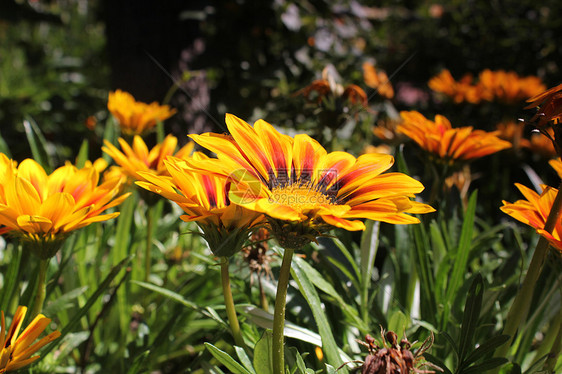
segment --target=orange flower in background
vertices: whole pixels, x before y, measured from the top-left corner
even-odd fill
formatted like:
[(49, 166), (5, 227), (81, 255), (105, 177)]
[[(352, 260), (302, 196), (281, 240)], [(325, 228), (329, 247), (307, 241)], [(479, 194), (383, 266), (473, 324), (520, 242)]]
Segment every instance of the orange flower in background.
[(37, 315), (29, 325), (24, 330), (20, 336), (19, 332), (27, 312), (27, 307), (23, 306), (18, 306), (8, 331), (6, 331), (4, 313), (2, 310), (1, 317), (0, 348), (1, 348), (0, 359), (0, 373), (15, 371), (28, 365), (34, 362), (40, 358), (38, 355), (30, 357), (41, 348), (52, 341), (58, 338), (61, 334), (59, 331), (55, 331), (42, 338), (37, 343), (33, 343), (50, 323), (51, 319), (47, 318), (41, 314)]
[(362, 66), (363, 70), (363, 74), (364, 80), (366, 85), (376, 90), (381, 96), (385, 98), (390, 99), (394, 97), (394, 90), (386, 73), (381, 70), (377, 71), (373, 65), (365, 61)]
[(95, 222), (105, 221), (118, 216), (119, 212), (101, 214), (106, 210), (120, 204), (129, 194), (118, 196), (122, 179), (107, 180), (98, 186), (99, 173), (93, 165), (79, 169), (69, 163), (55, 170), (52, 174), (48, 175), (38, 163), (31, 159), (26, 159), (16, 168), (8, 168), (1, 182), (3, 194), (0, 198), (0, 225), (4, 225), (12, 233), (31, 243), (36, 254), (42, 258), (50, 258), (55, 254), (63, 240), (73, 231)]
[(153, 128), (158, 121), (163, 121), (176, 113), (176, 109), (172, 109), (167, 105), (160, 105), (155, 102), (148, 104), (141, 102), (137, 102), (132, 95), (121, 90), (117, 90), (114, 92), (110, 92), (108, 100), (108, 109), (119, 122), (122, 132), (127, 135), (139, 135)]
[(481, 130), (475, 130), (471, 127), (452, 128), (450, 121), (442, 115), (435, 115), (435, 121), (428, 120), (421, 114), (415, 111), (407, 112), (404, 111), (400, 113), (403, 119), (403, 123), (398, 126), (398, 131), (406, 135), (416, 142), (422, 149), (437, 156), (441, 159), (447, 162), (452, 163), (459, 161), (468, 161), (488, 155), (512, 147), (511, 143), (503, 140), (499, 139), (496, 132), (489, 133)]
[(501, 70), (493, 71), (488, 69), (481, 71), (478, 77), (478, 81), (474, 82), (471, 74), (465, 74), (459, 81), (455, 81), (449, 70), (444, 69), (436, 76), (430, 79), (428, 85), (433, 91), (441, 93), (451, 98), (457, 103), (463, 102), (478, 103), (482, 101), (491, 101), (496, 100), (511, 104), (520, 102), (543, 91), (545, 87), (541, 80), (537, 77), (531, 76), (521, 77), (514, 72)]
[[(194, 146), (193, 142), (189, 142), (174, 154), (177, 146), (177, 138), (172, 135), (168, 135), (163, 141), (149, 150), (146, 144), (141, 137), (137, 135), (133, 139), (132, 147), (122, 138), (117, 139), (123, 151), (121, 151), (107, 140), (104, 141), (105, 146), (101, 149), (110, 156), (121, 167), (121, 171), (132, 179), (142, 181), (146, 180), (137, 172), (147, 172), (159, 175), (168, 175), (167, 169), (164, 163), (166, 157), (174, 155), (178, 158), (184, 158), (190, 155)], [(114, 174), (117, 171), (113, 170)]]
[[(179, 218), (190, 223), (192, 221), (197, 222), (204, 232), (203, 236), (208, 242), (215, 256), (232, 256), (230, 252), (240, 250), (249, 236), (249, 231), (261, 224), (264, 216), (258, 212), (250, 211), (240, 206), (231, 203), (228, 197), (230, 184), (225, 177), (214, 175), (206, 175), (194, 172), (188, 166), (185, 159), (169, 157), (164, 163), (169, 175), (159, 175), (148, 172), (138, 172), (144, 181), (135, 182), (139, 186), (162, 196), (174, 202), (187, 213)], [(210, 158), (197, 151), (193, 156), (194, 160), (205, 162)], [(225, 241), (227, 237), (235, 238), (236, 245), (226, 245)]]
[(420, 182), (402, 173), (382, 173), (391, 167), (394, 161), (392, 156), (380, 154), (366, 154), (357, 158), (345, 152), (327, 152), (318, 142), (303, 133), (292, 137), (281, 134), (265, 121), (259, 120), (252, 126), (233, 115), (227, 113), (226, 122), (232, 136), (210, 133), (191, 136), (197, 143), (217, 154), (218, 159), (188, 160), (188, 164), (200, 173), (227, 177), (233, 184), (229, 196), (231, 201), (250, 210), (267, 214), (272, 225), (276, 222), (282, 226), (282, 222), (299, 225), (304, 230), (310, 229), (318, 234), (331, 227), (338, 227), (350, 230), (362, 230), (366, 227), (359, 219), (364, 218), (398, 224), (419, 223), (418, 219), (407, 213), (427, 213), (434, 210), (429, 206), (409, 199), (424, 189)]
[(558, 190), (548, 186), (542, 185), (543, 192), (540, 195), (536, 192), (520, 184), (515, 183), (516, 186), (527, 200), (519, 200), (514, 203), (503, 201), (503, 205), (500, 209), (504, 212), (517, 220), (530, 226), (536, 229), (537, 233), (545, 237), (553, 247), (562, 252), (562, 221), (558, 219), (551, 234), (543, 230)]
[(527, 100), (529, 104), (525, 109), (536, 107), (538, 107), (537, 113), (529, 122), (536, 122), (539, 127), (545, 126), (548, 123), (555, 125), (559, 124), (562, 118), (562, 84), (547, 90)]

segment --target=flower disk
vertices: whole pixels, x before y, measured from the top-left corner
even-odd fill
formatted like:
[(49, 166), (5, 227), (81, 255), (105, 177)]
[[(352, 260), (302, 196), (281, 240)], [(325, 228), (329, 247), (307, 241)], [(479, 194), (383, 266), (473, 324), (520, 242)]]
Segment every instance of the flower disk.
[(489, 133), (481, 130), (475, 130), (471, 127), (452, 128), (451, 124), (448, 119), (440, 115), (436, 115), (435, 121), (431, 121), (418, 112), (414, 111), (408, 112), (404, 111), (400, 113), (403, 120), (402, 124), (398, 126), (397, 131), (404, 134), (412, 139), (424, 150), (437, 156), (444, 161), (453, 163), (459, 161), (468, 161), (482, 157), (494, 153), (512, 146), (510, 142), (502, 140), (497, 137), (498, 132)]
[(231, 136), (212, 133), (191, 136), (197, 143), (217, 154), (217, 159), (192, 159), (187, 161), (190, 167), (204, 174), (225, 177), (232, 181), (229, 197), (232, 202), (249, 210), (264, 213), (271, 218), (270, 222), (305, 225), (316, 228), (316, 233), (320, 233), (333, 226), (351, 230), (363, 230), (366, 226), (357, 219), (364, 218), (399, 224), (418, 223), (418, 219), (406, 213), (427, 213), (434, 210), (429, 206), (409, 199), (424, 189), (421, 183), (406, 175), (399, 173), (382, 173), (390, 168), (394, 161), (392, 156), (380, 154), (366, 154), (357, 158), (345, 152), (327, 152), (318, 142), (306, 135), (300, 134), (293, 138), (280, 133), (264, 120), (257, 121), (253, 127), (230, 113), (226, 115), (226, 122)]
[(14, 316), (9, 330), (6, 333), (4, 313), (1, 313), (0, 352), (0, 374), (6, 372), (15, 371), (32, 363), (41, 357), (39, 355), (31, 357), (35, 352), (61, 335), (60, 331), (55, 331), (44, 337), (34, 344), (33, 343), (49, 324), (52, 320), (41, 314), (37, 315), (29, 325), (24, 330), (20, 336), (19, 332), (27, 311), (26, 306), (19, 306)]
[(80, 169), (68, 163), (48, 175), (38, 163), (31, 159), (26, 159), (17, 167), (6, 167), (0, 190), (0, 225), (5, 226), (4, 231), (8, 230), (12, 233), (31, 243), (38, 257), (49, 258), (54, 254), (64, 239), (73, 231), (93, 223), (108, 220), (115, 217), (120, 213), (101, 214), (105, 210), (118, 205), (127, 198), (128, 194), (118, 196), (122, 179), (110, 179), (98, 186), (99, 173), (95, 165), (90, 164)]
[(110, 92), (108, 100), (108, 109), (118, 121), (123, 132), (128, 135), (132, 135), (141, 134), (153, 128), (157, 122), (162, 121), (172, 116), (177, 111), (171, 108), (167, 105), (160, 105), (155, 102), (148, 104), (135, 101), (134, 97), (130, 94), (121, 90), (117, 90), (114, 92)]

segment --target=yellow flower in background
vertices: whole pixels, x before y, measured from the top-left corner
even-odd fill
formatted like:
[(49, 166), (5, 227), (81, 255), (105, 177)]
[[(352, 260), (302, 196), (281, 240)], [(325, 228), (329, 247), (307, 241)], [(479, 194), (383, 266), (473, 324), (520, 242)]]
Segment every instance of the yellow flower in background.
[(110, 92), (108, 100), (108, 109), (119, 122), (122, 132), (127, 135), (139, 135), (153, 128), (157, 122), (162, 121), (172, 116), (177, 111), (171, 108), (167, 105), (160, 105), (155, 102), (148, 104), (141, 102), (137, 102), (132, 95), (121, 90), (117, 90), (114, 92)]
[(27, 311), (27, 307), (23, 306), (19, 306), (16, 311), (9, 329), (6, 333), (5, 324), (4, 312), (1, 313), (1, 321), (0, 344), (1, 349), (0, 358), (0, 373), (15, 371), (28, 365), (34, 362), (41, 357), (37, 355), (32, 357), (32, 355), (45, 345), (61, 336), (59, 331), (55, 331), (42, 338), (37, 343), (33, 343), (50, 323), (51, 319), (47, 318), (41, 314), (37, 315), (29, 325), (24, 330), (20, 335), (19, 333)]
[(540, 195), (536, 192), (520, 184), (515, 183), (516, 186), (527, 200), (519, 200), (514, 203), (503, 201), (503, 205), (500, 209), (504, 212), (517, 220), (530, 226), (536, 229), (537, 233), (545, 237), (553, 247), (562, 252), (562, 221), (558, 219), (551, 234), (544, 230), (546, 221), (550, 212), (558, 190), (548, 186), (542, 185), (543, 192)]
[[(149, 150), (146, 144), (141, 137), (137, 135), (133, 138), (132, 148), (123, 138), (119, 138), (118, 141), (121, 147), (121, 151), (107, 140), (104, 141), (105, 146), (101, 149), (106, 153), (120, 166), (123, 173), (135, 180), (145, 181), (146, 179), (137, 172), (146, 172), (158, 175), (169, 175), (164, 162), (166, 157), (174, 155), (177, 146), (177, 138), (172, 135), (168, 135), (163, 141)], [(175, 153), (175, 157), (180, 158), (184, 158), (190, 155), (194, 146), (193, 142), (189, 142)]]
[(120, 179), (108, 180), (99, 185), (99, 173), (93, 165), (79, 169), (69, 163), (57, 169), (50, 175), (34, 160), (26, 159), (15, 168), (8, 168), (1, 182), (3, 193), (0, 197), (0, 225), (4, 225), (12, 233), (31, 243), (35, 253), (42, 258), (50, 258), (55, 254), (63, 240), (73, 231), (95, 222), (105, 221), (118, 216), (119, 212), (101, 214), (106, 210), (120, 204), (129, 194), (118, 196), (121, 183)]
[(418, 219), (406, 213), (430, 213), (434, 208), (409, 199), (424, 189), (422, 184), (409, 176), (399, 173), (382, 173), (390, 168), (394, 161), (392, 156), (381, 154), (366, 154), (357, 158), (345, 152), (328, 152), (315, 140), (303, 134), (292, 137), (281, 134), (265, 121), (259, 120), (252, 126), (233, 115), (227, 113), (226, 122), (231, 136), (212, 133), (191, 136), (197, 143), (217, 154), (218, 159), (191, 159), (186, 162), (201, 173), (226, 177), (233, 183), (229, 195), (231, 201), (247, 209), (266, 214), (281, 226), (284, 222), (297, 224), (306, 231), (308, 227), (319, 234), (333, 226), (351, 230), (362, 230), (366, 227), (359, 219), (364, 218), (398, 224), (419, 223)]
[(499, 139), (496, 132), (489, 133), (482, 130), (475, 130), (471, 127), (452, 128), (450, 121), (442, 115), (435, 115), (435, 121), (431, 121), (418, 112), (414, 111), (408, 112), (402, 111), (401, 116), (404, 122), (398, 126), (397, 131), (406, 135), (416, 142), (422, 149), (437, 156), (441, 159), (449, 163), (453, 163), (457, 161), (467, 161), (482, 157), (503, 150), (512, 146), (510, 142)]
[[(263, 223), (263, 214), (256, 212), (250, 211), (240, 206), (230, 203), (228, 196), (230, 184), (225, 177), (196, 173), (188, 167), (186, 160), (175, 157), (168, 157), (165, 163), (169, 175), (159, 175), (148, 172), (138, 172), (144, 180), (135, 183), (148, 190), (158, 194), (174, 202), (186, 212), (179, 218), (190, 223), (192, 221), (197, 222), (204, 232), (203, 236), (208, 242), (214, 254), (218, 256), (229, 256), (240, 249), (249, 236), (249, 231)], [(206, 161), (210, 158), (197, 151), (193, 156), (193, 160)], [(223, 241), (229, 236), (237, 242), (224, 245)]]

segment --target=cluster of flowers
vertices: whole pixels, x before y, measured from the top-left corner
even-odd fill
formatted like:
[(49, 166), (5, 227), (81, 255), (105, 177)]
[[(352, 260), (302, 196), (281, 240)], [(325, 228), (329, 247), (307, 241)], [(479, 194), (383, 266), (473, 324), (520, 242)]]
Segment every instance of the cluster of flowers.
[(546, 88), (539, 78), (533, 76), (521, 77), (514, 72), (501, 70), (493, 71), (487, 69), (479, 73), (478, 80), (474, 82), (473, 76), (469, 74), (464, 75), (459, 81), (456, 82), (449, 70), (444, 69), (436, 76), (430, 79), (428, 85), (433, 91), (441, 93), (453, 99), (455, 103), (467, 102), (476, 104), (485, 101), (498, 101), (508, 103), (518, 103), (531, 97), (543, 92)]

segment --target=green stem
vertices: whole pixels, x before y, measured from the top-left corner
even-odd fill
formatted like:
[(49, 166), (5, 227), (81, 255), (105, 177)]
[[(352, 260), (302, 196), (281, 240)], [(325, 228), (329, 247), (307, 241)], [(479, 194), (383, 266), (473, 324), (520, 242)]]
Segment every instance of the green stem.
[(46, 275), (49, 262), (49, 259), (41, 259), (39, 265), (39, 269), (38, 280), (33, 309), (31, 316), (32, 320), (34, 318), (42, 312), (42, 308), (44, 301), (46, 297)]
[(152, 238), (153, 218), (154, 212), (152, 206), (149, 206), (147, 212), (147, 233), (146, 238), (145, 261), (145, 269), (144, 282), (148, 282), (150, 276), (151, 270), (152, 260), (151, 256)]
[[(496, 350), (495, 357), (506, 357), (513, 341), (516, 332), (520, 324), (527, 316), (536, 283), (541, 272), (549, 247), (549, 241), (542, 235), (538, 242), (527, 272), (522, 284), (508, 312), (505, 325), (503, 330), (503, 334), (509, 335), (510, 339)], [(562, 184), (561, 184), (552, 206), (548, 217), (543, 230), (551, 233), (557, 221), (561, 211), (562, 205)]]
[(236, 345), (241, 347), (246, 348), (241, 332), (239, 323), (236, 312), (232, 294), (231, 290), (229, 272), (229, 259), (226, 257), (222, 257), (220, 262), (221, 268), (221, 274), (222, 284), (224, 299), (227, 315), (232, 332)]
[(287, 290), (290, 276), (291, 264), (294, 249), (286, 248), (284, 252), (283, 259), (280, 271), (278, 282), (274, 313), (272, 342), (273, 374), (284, 374), (284, 332), (285, 310)]

